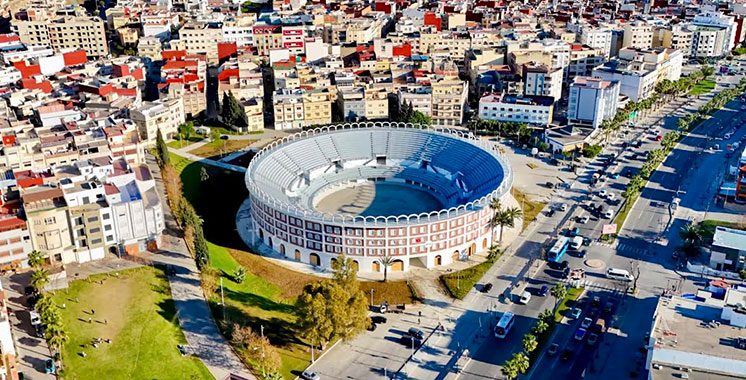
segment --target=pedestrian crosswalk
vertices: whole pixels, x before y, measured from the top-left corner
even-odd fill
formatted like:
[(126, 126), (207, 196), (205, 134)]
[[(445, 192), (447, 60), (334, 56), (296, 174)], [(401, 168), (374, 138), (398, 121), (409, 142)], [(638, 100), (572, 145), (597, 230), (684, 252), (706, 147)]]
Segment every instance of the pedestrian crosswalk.
[(616, 250), (617, 252), (621, 252), (637, 254), (645, 254), (649, 253), (649, 249), (625, 243), (611, 243), (597, 242), (593, 242), (591, 246), (597, 246), (604, 247)]
[(589, 290), (604, 291), (617, 294), (622, 294), (626, 291), (626, 287), (624, 284), (600, 280), (592, 280), (587, 278), (585, 279), (576, 280), (568, 279), (563, 279), (560, 281), (569, 286), (579, 288), (584, 288)]

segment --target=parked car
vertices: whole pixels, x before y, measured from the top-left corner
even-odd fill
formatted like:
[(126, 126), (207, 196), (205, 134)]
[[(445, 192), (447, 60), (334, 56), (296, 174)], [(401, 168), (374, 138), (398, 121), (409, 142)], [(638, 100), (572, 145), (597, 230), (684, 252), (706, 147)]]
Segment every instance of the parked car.
[(559, 350), (559, 345), (556, 343), (552, 343), (549, 347), (547, 351), (547, 353), (549, 356), (553, 356), (557, 354)]
[(587, 329), (592, 325), (593, 321), (591, 318), (585, 317), (581, 323), (581, 327), (584, 329)]
[(41, 320), (39, 314), (34, 311), (32, 311), (28, 314), (30, 314), (30, 321), (32, 326), (40, 325), (41, 324)]
[(56, 367), (55, 362), (51, 359), (47, 359), (45, 362), (45, 373), (48, 374), (55, 374), (56, 372)]
[(546, 187), (550, 189), (554, 189), (555, 188), (555, 184), (552, 182), (546, 182)]
[(608, 193), (609, 192), (605, 189), (603, 189), (599, 191), (598, 195), (602, 198), (606, 198), (606, 197)]
[(609, 301), (608, 303), (607, 301), (602, 311), (603, 315), (604, 315), (608, 316), (612, 314), (613, 311), (615, 306), (613, 302)]
[(609, 209), (607, 209), (603, 214), (604, 218), (608, 219), (612, 219), (614, 212), (613, 214), (613, 210)]
[(572, 270), (568, 267), (565, 267), (562, 271), (562, 278), (566, 279), (569, 278), (571, 271)]
[(579, 215), (577, 219), (578, 223), (584, 224), (587, 223), (590, 219), (591, 218), (587, 215), (581, 215), (580, 217)]
[(371, 317), (372, 322), (378, 324), (383, 324), (387, 323), (387, 318), (383, 316), (375, 315)]
[(582, 341), (585, 337), (587, 332), (587, 330), (583, 328), (579, 328), (575, 333), (574, 335), (574, 339), (578, 341)]
[(519, 301), (519, 303), (525, 305), (529, 303), (531, 299), (531, 293), (527, 292), (529, 291), (524, 291), (521, 295)]
[(400, 343), (406, 345), (407, 347), (411, 347), (418, 348), (422, 345), (422, 339), (408, 335), (402, 335), (400, 339)]
[(374, 332), (377, 328), (377, 324), (372, 322), (372, 320), (368, 327), (368, 331)]
[(552, 217), (555, 213), (555, 210), (551, 208), (546, 212), (546, 216), (548, 217)]
[(424, 339), (424, 332), (418, 328), (412, 327), (407, 331), (407, 335), (420, 339)]
[(616, 194), (611, 192), (609, 192), (607, 196), (607, 199), (610, 201), (614, 201), (616, 198)]
[(580, 234), (580, 230), (579, 227), (572, 227), (574, 228), (569, 228), (566, 233), (566, 236), (569, 237), (574, 237), (579, 235)]
[(33, 326), (34, 328), (34, 332), (35, 336), (39, 338), (43, 338), (45, 333), (45, 328), (43, 324), (38, 324)]
[(581, 309), (578, 307), (575, 307), (571, 308), (568, 314), (568, 316), (574, 319), (578, 319), (582, 313), (582, 309)]
[(544, 297), (545, 296), (548, 294), (549, 289), (547, 285), (542, 285), (538, 292), (538, 296)]
[(483, 285), (480, 290), (483, 293), (487, 293), (492, 289), (493, 285), (492, 283), (487, 283)]
[(563, 212), (567, 210), (568, 206), (566, 203), (560, 203), (557, 208), (561, 211), (563, 211)]
[(588, 335), (588, 340), (586, 341), (587, 345), (591, 346), (595, 345), (598, 340), (599, 336), (597, 334), (593, 333), (592, 333)]

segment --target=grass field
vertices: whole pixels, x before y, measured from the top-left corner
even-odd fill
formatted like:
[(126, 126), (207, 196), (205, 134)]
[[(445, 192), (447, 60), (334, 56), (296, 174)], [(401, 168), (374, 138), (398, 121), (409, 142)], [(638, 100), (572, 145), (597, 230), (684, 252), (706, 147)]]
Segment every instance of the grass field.
[[(185, 340), (179, 327), (167, 280), (161, 269), (145, 267), (119, 272), (119, 277), (112, 274), (97, 275), (85, 280), (72, 281), (68, 290), (55, 292), (54, 297), (57, 304), (66, 306), (61, 311), (70, 338), (63, 351), (64, 379), (211, 379), (209, 372), (198, 359), (191, 357), (182, 357), (177, 350), (177, 344), (184, 344)], [(93, 338), (111, 339), (112, 343), (102, 343), (96, 348), (90, 346)], [(80, 352), (85, 352), (88, 357), (81, 357)], [(88, 318), (92, 318), (93, 322), (88, 324)]]
[(621, 230), (625, 221), (629, 214), (634, 204), (639, 197), (639, 193), (632, 198), (625, 199), (623, 206), (619, 210), (614, 218), (614, 222), (617, 226), (617, 233)]
[(209, 158), (214, 158), (234, 152), (244, 148), (257, 141), (257, 140), (230, 140), (217, 139), (188, 152), (202, 157)]
[(715, 89), (716, 82), (713, 80), (702, 80), (697, 84), (690, 90), (689, 94), (693, 96), (706, 94)]
[(711, 244), (715, 231), (716, 227), (720, 226), (735, 229), (746, 230), (746, 224), (741, 223), (737, 223), (725, 221), (715, 220), (703, 220), (699, 225), (702, 230), (702, 235), (704, 239), (706, 244)]
[(486, 261), (462, 270), (442, 275), (440, 277), (441, 282), (452, 296), (453, 298), (463, 299), (496, 261), (500, 257), (501, 253), (497, 253), (493, 255), (490, 255)]
[[(191, 202), (204, 221), (204, 228), (210, 251), (210, 264), (223, 279), (226, 322), (220, 326), (224, 329), (232, 323), (251, 326), (255, 331), (260, 331), (263, 325), (265, 334), (278, 349), (282, 359), (281, 374), (287, 379), (292, 379), (310, 363), (310, 353), (304, 343), (297, 338), (294, 330), (295, 314), (295, 301), (305, 285), (320, 278), (308, 274), (296, 272), (257, 255), (248, 252), (235, 230), (235, 217), (239, 207), (248, 195), (242, 174), (205, 165), (211, 178), (204, 182), (200, 181), (200, 172), (203, 165), (171, 154), (170, 161), (180, 173), (186, 198)], [(376, 303), (386, 299), (392, 304), (413, 302), (412, 294), (405, 281), (393, 282), (361, 282), (361, 289), (368, 294), (373, 287)], [(217, 319), (221, 319), (223, 310), (219, 305), (218, 294), (208, 299)], [(240, 264), (246, 269), (247, 273), (244, 283), (233, 282), (233, 274)], [(219, 278), (211, 278), (210, 282), (219, 283)]]
[(193, 136), (188, 140), (176, 140), (168, 142), (167, 145), (169, 148), (173, 148), (180, 149), (188, 146), (196, 142), (202, 141), (205, 138), (202, 136), (196, 135), (198, 136)]
[(537, 216), (546, 205), (546, 202), (535, 202), (530, 200), (527, 195), (514, 187), (511, 188), (511, 193), (521, 206), (523, 211), (523, 219), (522, 230), (524, 230), (531, 222), (535, 220)]

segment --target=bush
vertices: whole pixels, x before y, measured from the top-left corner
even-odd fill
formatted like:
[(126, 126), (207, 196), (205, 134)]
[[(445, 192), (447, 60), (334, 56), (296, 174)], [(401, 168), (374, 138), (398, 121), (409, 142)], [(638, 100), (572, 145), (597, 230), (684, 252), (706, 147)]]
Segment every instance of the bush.
[(746, 270), (741, 270), (739, 273), (739, 275), (742, 280), (746, 280)]
[(602, 147), (599, 145), (588, 145), (584, 147), (582, 151), (582, 155), (587, 158), (593, 158), (597, 156), (602, 151)]

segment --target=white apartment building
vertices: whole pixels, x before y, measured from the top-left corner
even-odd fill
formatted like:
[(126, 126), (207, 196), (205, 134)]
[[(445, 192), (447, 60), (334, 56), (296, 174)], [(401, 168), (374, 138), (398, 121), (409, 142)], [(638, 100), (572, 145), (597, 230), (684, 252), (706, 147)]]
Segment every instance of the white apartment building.
[(598, 128), (604, 120), (610, 119), (614, 117), (616, 113), (620, 88), (619, 82), (590, 77), (576, 77), (573, 83), (570, 85), (567, 115), (569, 123), (587, 125)]
[(139, 107), (130, 111), (130, 116), (137, 126), (143, 141), (150, 145), (155, 144), (158, 129), (160, 129), (164, 139), (171, 139), (178, 134), (178, 127), (185, 122), (185, 117), (183, 101), (181, 98), (164, 98), (151, 102), (145, 102)]
[(586, 45), (594, 49), (599, 50), (603, 53), (604, 57), (609, 57), (611, 53), (612, 31), (606, 28), (597, 28), (586, 25), (581, 27), (578, 36), (578, 42), (583, 45)]
[(89, 57), (106, 57), (109, 53), (104, 27), (104, 21), (97, 18), (84, 16), (64, 16), (58, 18), (23, 21), (19, 20), (13, 20), (13, 25), (17, 27), (19, 36), (22, 42), (29, 45), (37, 45), (50, 46), (56, 51), (84, 49)]
[(188, 54), (204, 54), (209, 62), (217, 62), (217, 43), (222, 41), (223, 35), (222, 24), (218, 23), (204, 23), (192, 22), (184, 25), (179, 31), (179, 39), (183, 44)]
[(552, 97), (555, 101), (559, 100), (562, 94), (562, 87), (564, 70), (560, 68), (549, 68), (548, 66), (540, 64), (524, 64), (522, 72), (523, 80), (523, 94), (527, 96), (545, 96)]
[(550, 97), (538, 96), (519, 97), (511, 95), (504, 95), (490, 94), (481, 98), (479, 102), (479, 118), (483, 120), (488, 120), (532, 124), (536, 125), (547, 126), (551, 123), (553, 109), (554, 99)]
[(637, 21), (625, 24), (623, 30), (623, 37), (622, 48), (630, 48), (649, 49), (653, 47), (653, 41), (654, 29), (652, 25), (645, 22)]
[(457, 78), (439, 78), (432, 82), (432, 103), (431, 107), (432, 111), (432, 121), (435, 126), (461, 126), (468, 97), (468, 83)]
[[(724, 55), (731, 51), (735, 47), (736, 39), (737, 25), (733, 16), (724, 15), (723, 13), (714, 11), (713, 6), (707, 6), (705, 11), (695, 16), (691, 24), (706, 31), (712, 36), (714, 31), (720, 31), (720, 35), (715, 43), (714, 49), (719, 50)], [(691, 47), (694, 52), (694, 40)]]
[(644, 50), (627, 48), (620, 50), (619, 57), (594, 68), (592, 76), (610, 81), (618, 81), (620, 85), (620, 94), (627, 96), (631, 100), (637, 102), (652, 95), (656, 84), (661, 80), (666, 79), (673, 81), (680, 79), (683, 60), (683, 52), (673, 49), (661, 48)]

